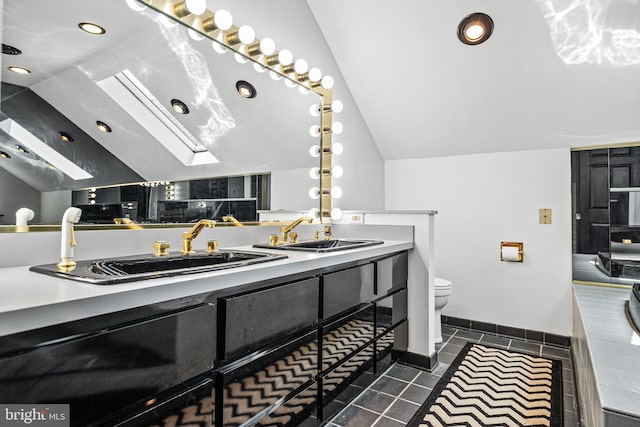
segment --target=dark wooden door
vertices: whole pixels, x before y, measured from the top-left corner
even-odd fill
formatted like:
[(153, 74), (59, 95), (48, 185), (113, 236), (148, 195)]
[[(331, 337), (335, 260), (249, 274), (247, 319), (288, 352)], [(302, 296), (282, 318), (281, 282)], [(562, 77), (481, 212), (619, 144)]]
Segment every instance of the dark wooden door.
[(577, 176), (574, 177), (576, 190), (576, 215), (577, 231), (576, 236), (578, 253), (589, 254), (595, 254), (599, 251), (609, 251), (609, 165), (607, 149), (593, 150), (577, 151), (572, 153), (572, 170), (577, 172)]

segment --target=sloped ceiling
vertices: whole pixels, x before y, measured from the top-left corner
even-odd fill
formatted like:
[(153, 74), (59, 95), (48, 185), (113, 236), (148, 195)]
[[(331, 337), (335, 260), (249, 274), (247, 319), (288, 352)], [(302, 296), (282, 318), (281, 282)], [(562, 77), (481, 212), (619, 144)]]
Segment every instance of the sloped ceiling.
[[(409, 0), (389, 1), (375, 0), (307, 0), (384, 159), (404, 159), (476, 153), (583, 146), (640, 140), (640, 3), (629, 1), (577, 0), (463, 1)], [(457, 39), (457, 25), (463, 17), (474, 12), (485, 12), (494, 19), (495, 28), (492, 38), (479, 46), (466, 46)]]

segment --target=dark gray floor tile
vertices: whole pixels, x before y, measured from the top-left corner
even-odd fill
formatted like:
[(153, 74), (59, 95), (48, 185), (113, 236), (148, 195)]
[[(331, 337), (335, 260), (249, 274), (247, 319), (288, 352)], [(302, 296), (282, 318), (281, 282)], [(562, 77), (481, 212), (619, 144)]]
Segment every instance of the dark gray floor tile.
[(396, 400), (388, 411), (384, 415), (394, 419), (405, 423), (409, 422), (420, 407), (421, 406), (416, 404), (402, 400)]
[(437, 383), (441, 378), (441, 376), (435, 375), (431, 373), (426, 372), (422, 372), (418, 378), (413, 383), (428, 388), (433, 389)]
[(441, 359), (438, 364), (431, 372), (431, 374), (438, 376), (442, 376), (447, 370), (449, 367), (449, 363), (445, 363)]
[(456, 336), (454, 336), (448, 341), (447, 345), (452, 345), (461, 346), (461, 347), (465, 345), (469, 342), (469, 340), (465, 338), (461, 338)]
[(454, 361), (457, 356), (456, 354), (446, 353), (448, 352), (442, 351), (438, 354), (438, 360), (443, 363), (450, 364)]
[(386, 417), (382, 417), (376, 422), (375, 427), (405, 427), (406, 423), (402, 422)]
[(356, 427), (371, 426), (375, 422), (379, 415), (365, 409), (362, 409), (352, 405), (350, 405), (331, 422), (334, 424), (341, 427)]
[(436, 343), (435, 346), (436, 351), (438, 351), (445, 345), (446, 341), (445, 339), (444, 341), (440, 343)]
[(350, 385), (341, 392), (335, 399), (336, 400), (343, 403), (349, 403), (355, 396), (363, 391), (363, 388), (356, 386)]
[(528, 342), (514, 339), (511, 342), (509, 349), (512, 349), (516, 351), (527, 352), (525, 353), (531, 354), (540, 355), (541, 349), (541, 344), (532, 342)]
[(448, 344), (442, 348), (442, 352), (446, 352), (447, 353), (456, 355), (462, 350), (463, 346), (461, 346), (453, 344)]
[(357, 398), (353, 402), (354, 404), (360, 406), (377, 413), (382, 414), (389, 406), (394, 401), (394, 397), (384, 393), (375, 390), (369, 389), (364, 392)]
[(441, 330), (442, 335), (453, 335), (457, 329), (457, 328), (445, 325), (442, 325)]
[(578, 427), (580, 426), (578, 417), (576, 413), (571, 411), (564, 411), (564, 427)]
[(318, 420), (315, 418), (309, 417), (301, 423), (298, 425), (301, 427), (317, 427), (322, 425), (322, 422)]
[(386, 376), (383, 376), (376, 381), (371, 387), (372, 389), (384, 392), (390, 394), (394, 396), (398, 396), (409, 384), (409, 382), (404, 381), (394, 378)]
[(353, 384), (362, 387), (366, 388), (367, 387), (375, 380), (375, 377), (371, 372), (367, 371), (357, 377), (353, 382)]
[(564, 361), (564, 359), (569, 360), (571, 359), (570, 351), (568, 349), (551, 346), (547, 345), (542, 345), (542, 355), (554, 358), (558, 358)]
[(333, 400), (323, 407), (323, 416), (324, 420), (332, 418), (347, 406), (344, 403), (338, 402), (335, 400)]
[(511, 340), (510, 338), (499, 336), (484, 334), (479, 342), (479, 343), (502, 348), (508, 348)]
[(409, 366), (401, 364), (396, 364), (387, 371), (385, 375), (402, 380), (408, 381), (409, 382), (413, 380), (422, 370)]
[(575, 412), (576, 410), (576, 400), (574, 396), (565, 394), (563, 396), (563, 407), (565, 411), (570, 411)]
[(481, 337), (484, 334), (479, 332), (466, 330), (459, 329), (453, 336), (455, 338), (462, 338), (466, 339), (470, 341), (478, 341)]
[(426, 400), (429, 395), (431, 391), (430, 389), (422, 387), (415, 385), (410, 385), (400, 396), (401, 399), (404, 399), (417, 404), (420, 405)]

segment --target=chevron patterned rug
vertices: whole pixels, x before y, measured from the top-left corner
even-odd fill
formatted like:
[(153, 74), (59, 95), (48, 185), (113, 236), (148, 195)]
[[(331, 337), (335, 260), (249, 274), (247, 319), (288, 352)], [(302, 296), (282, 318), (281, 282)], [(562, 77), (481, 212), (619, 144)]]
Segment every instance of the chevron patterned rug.
[(462, 350), (408, 425), (412, 427), (463, 426), (471, 427), (504, 426), (512, 427), (528, 426), (563, 427), (562, 389), (562, 366), (560, 361), (495, 348), (469, 342)]
[[(313, 378), (317, 372), (317, 342), (313, 341), (299, 347), (291, 353), (265, 367), (261, 370), (240, 380), (227, 385), (224, 390), (224, 426), (238, 426), (247, 421), (253, 415), (266, 408)], [(327, 369), (370, 340), (373, 336), (373, 323), (367, 320), (353, 319), (323, 335), (323, 369)], [(312, 385), (262, 419), (258, 425), (279, 427), (296, 425), (314, 411), (317, 392), (317, 382)], [(215, 415), (214, 411), (215, 393), (213, 395), (183, 408), (152, 427), (182, 427), (211, 426)], [(368, 346), (339, 366), (324, 378), (323, 392), (331, 397), (341, 391), (346, 381), (353, 378), (369, 367), (373, 354), (373, 346)], [(393, 344), (393, 331), (379, 339), (377, 351), (382, 354), (390, 350)], [(377, 328), (378, 333), (384, 332), (384, 328)]]

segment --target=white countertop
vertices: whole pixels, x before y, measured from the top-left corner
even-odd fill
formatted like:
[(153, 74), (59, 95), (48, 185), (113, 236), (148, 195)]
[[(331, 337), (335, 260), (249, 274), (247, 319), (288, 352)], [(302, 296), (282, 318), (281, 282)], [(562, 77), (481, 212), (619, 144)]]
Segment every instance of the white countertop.
[[(0, 268), (0, 336), (142, 306), (273, 278), (281, 277), (367, 258), (381, 256), (413, 248), (413, 242), (386, 240), (380, 245), (334, 252), (318, 253), (291, 251), (276, 251), (286, 254), (289, 258), (237, 268), (112, 285), (97, 285), (79, 282), (29, 271), (29, 266)], [(240, 246), (229, 249), (271, 252), (265, 249), (256, 249), (250, 246)]]

